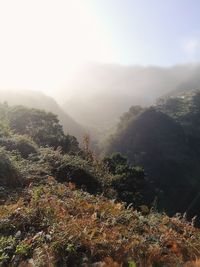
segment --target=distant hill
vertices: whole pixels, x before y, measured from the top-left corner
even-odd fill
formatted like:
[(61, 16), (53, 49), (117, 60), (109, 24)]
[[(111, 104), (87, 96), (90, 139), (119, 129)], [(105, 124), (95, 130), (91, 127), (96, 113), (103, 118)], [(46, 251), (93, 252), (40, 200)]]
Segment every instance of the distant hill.
[(59, 116), (58, 117), (62, 125), (65, 132), (77, 137), (78, 140), (81, 141), (86, 130), (62, 109), (58, 104), (52, 97), (48, 96), (43, 93), (34, 91), (24, 90), (0, 90), (0, 102), (6, 102), (10, 105), (22, 105), (28, 107), (45, 110), (45, 111), (49, 111), (54, 113)]
[(182, 94), (187, 94), (191, 92), (192, 91), (200, 90), (200, 66), (197, 66), (193, 72), (192, 76), (188, 79), (180, 84), (179, 85), (176, 89), (169, 92), (168, 92), (167, 96), (171, 97), (180, 96)]
[[(200, 66), (196, 64), (191, 64), (179, 65), (167, 68), (157, 67), (126, 66), (102, 64), (89, 64), (76, 75), (59, 94), (63, 97), (59, 101), (63, 103), (63, 109), (79, 122), (97, 129), (103, 135), (105, 134), (105, 130), (111, 129), (115, 125), (122, 113), (128, 110), (133, 105), (137, 105), (148, 106), (154, 103), (156, 99), (178, 88), (182, 84), (190, 80), (196, 71), (199, 73)], [(71, 92), (69, 97), (69, 91)]]
[(147, 108), (137, 107), (133, 107), (121, 117), (121, 120), (115, 133), (111, 136), (106, 145), (105, 151), (108, 155), (117, 151), (127, 156), (130, 163), (134, 165), (139, 165), (143, 166), (148, 177), (152, 180), (157, 191), (157, 206), (160, 210), (164, 210), (171, 213), (180, 212), (186, 212), (192, 216), (196, 215), (200, 216), (199, 206), (200, 204), (200, 197), (198, 189), (200, 185), (200, 169), (199, 165), (200, 157), (200, 91), (194, 91), (190, 90), (184, 95), (173, 98), (169, 98), (155, 106)]

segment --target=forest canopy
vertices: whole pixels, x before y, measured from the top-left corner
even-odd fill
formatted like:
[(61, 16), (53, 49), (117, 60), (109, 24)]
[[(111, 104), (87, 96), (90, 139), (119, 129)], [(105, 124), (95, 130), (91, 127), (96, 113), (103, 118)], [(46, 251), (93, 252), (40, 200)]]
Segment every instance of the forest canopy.
[(129, 111), (122, 116), (115, 134), (111, 136), (106, 145), (105, 152), (108, 154), (118, 151), (126, 156), (131, 164), (143, 166), (148, 177), (153, 181), (157, 195), (157, 204), (160, 211), (166, 211), (172, 214), (175, 212), (187, 212), (191, 217), (199, 213), (197, 208), (200, 203), (200, 198), (198, 197), (200, 182), (200, 169), (198, 164), (200, 157), (200, 134), (199, 130), (200, 120), (200, 91), (191, 90), (186, 93), (181, 93), (177, 96), (163, 98), (158, 101), (156, 105), (148, 108), (143, 108), (136, 106), (131, 107)]

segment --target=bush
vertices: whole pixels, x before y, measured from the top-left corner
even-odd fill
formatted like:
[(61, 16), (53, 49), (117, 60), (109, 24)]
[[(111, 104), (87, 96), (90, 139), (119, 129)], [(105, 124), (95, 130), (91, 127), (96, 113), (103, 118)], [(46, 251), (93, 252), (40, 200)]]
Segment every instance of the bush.
[(14, 135), (11, 137), (4, 137), (0, 138), (0, 145), (6, 148), (6, 150), (11, 151), (15, 150), (20, 153), (20, 155), (24, 158), (28, 158), (29, 155), (37, 153), (38, 149), (37, 145), (36, 144), (32, 139), (25, 135)]
[(200, 230), (193, 227), (193, 222), (186, 222), (185, 218), (178, 215), (171, 218), (164, 214), (160, 214), (153, 212), (143, 215), (130, 207), (126, 208), (122, 203), (116, 203), (101, 196), (96, 197), (84, 192), (73, 189), (57, 182), (52, 177), (47, 180), (46, 185), (29, 188), (27, 191), (27, 195), (23, 194), (20, 201), (15, 202), (9, 205), (0, 205), (0, 266), (28, 266), (25, 261), (31, 258), (34, 266), (68, 266), (72, 267), (81, 266), (135, 266), (140, 267), (147, 266), (164, 267), (181, 266), (196, 266), (194, 265), (185, 265), (186, 262), (195, 260), (200, 258)]
[(54, 150), (50, 148), (40, 148), (40, 154), (39, 158), (41, 163), (49, 165), (49, 169), (52, 175), (60, 182), (70, 182), (75, 183), (78, 188), (82, 188), (91, 193), (95, 193), (101, 190), (101, 186), (100, 175), (95, 168), (94, 164), (88, 160), (82, 158), (77, 155), (71, 155), (67, 154), (63, 155), (61, 149)]
[(77, 156), (64, 155), (62, 159), (61, 165), (56, 169), (55, 174), (56, 177), (58, 181), (63, 182), (65, 181), (74, 183), (78, 186), (76, 187), (82, 188), (86, 190), (91, 193), (96, 193), (101, 190), (101, 188), (100, 181), (98, 176), (95, 172), (94, 166), (87, 161)]
[[(149, 199), (147, 200), (149, 193), (150, 189), (150, 185), (145, 175), (144, 171), (141, 167), (135, 166), (137, 167), (132, 167), (128, 162), (127, 158), (122, 155), (123, 154), (118, 153), (114, 153), (109, 157), (104, 158), (103, 162), (107, 165), (108, 171), (112, 173), (114, 177), (112, 181), (111, 185), (118, 195), (119, 199), (128, 203), (134, 203), (134, 205), (144, 204), (145, 202), (152, 203)], [(153, 193), (151, 190), (150, 194), (152, 195)]]
[(12, 187), (17, 186), (22, 184), (22, 179), (20, 176), (20, 174), (11, 156), (2, 148), (0, 148), (0, 186), (7, 186)]
[(17, 137), (16, 135), (16, 150), (20, 153), (23, 158), (29, 158), (27, 157), (31, 154), (36, 154), (38, 152), (38, 148), (35, 142), (34, 142), (27, 136), (18, 135)]

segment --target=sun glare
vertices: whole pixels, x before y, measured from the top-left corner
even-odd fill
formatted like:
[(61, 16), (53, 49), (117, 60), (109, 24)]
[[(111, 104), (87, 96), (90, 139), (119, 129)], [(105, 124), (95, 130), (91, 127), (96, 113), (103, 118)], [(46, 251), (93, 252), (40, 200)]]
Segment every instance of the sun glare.
[(55, 89), (64, 84), (69, 77), (84, 61), (96, 61), (107, 62), (112, 60), (113, 52), (109, 38), (105, 30), (97, 19), (92, 11), (88, 1), (74, 0), (10, 0), (0, 2), (0, 88), (17, 88), (42, 90), (46, 91)]

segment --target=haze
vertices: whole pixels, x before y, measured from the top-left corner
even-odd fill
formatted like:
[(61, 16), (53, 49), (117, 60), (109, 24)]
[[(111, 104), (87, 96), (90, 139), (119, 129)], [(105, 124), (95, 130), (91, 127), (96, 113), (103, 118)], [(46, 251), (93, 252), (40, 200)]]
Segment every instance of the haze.
[(55, 90), (60, 86), (64, 84), (73, 71), (85, 61), (89, 60), (106, 61), (111, 61), (113, 53), (111, 47), (111, 43), (100, 23), (91, 10), (88, 1), (70, 0), (49, 0), (38, 0), (34, 1), (20, 0), (18, 1), (12, 0), (0, 1), (0, 34), (1, 38), (0, 45), (0, 88), (18, 88), (39, 90), (43, 90), (47, 92), (52, 89)]
[[(100, 132), (104, 135), (104, 131), (113, 127), (117, 122), (120, 116), (133, 105), (140, 105), (145, 106), (155, 104), (156, 100), (177, 89), (187, 86), (188, 89), (198, 89), (200, 68), (199, 66), (200, 54), (199, 50), (200, 44), (199, 13), (200, 5), (199, 1), (179, 0), (174, 1), (146, 0), (52, 0), (10, 0), (0, 1), (0, 95), (1, 101), (8, 101), (10, 105), (19, 104), (49, 110), (56, 113), (65, 125), (64, 120), (65, 115), (76, 121), (72, 128), (77, 129), (77, 122), (88, 129)], [(72, 133), (80, 137), (84, 131), (80, 130), (78, 135), (74, 129)], [(44, 95), (52, 96), (54, 99), (49, 98)]]
[[(119, 0), (39, 0), (32, 1), (28, 0), (0, 0), (0, 88), (4, 89), (11, 88), (19, 88), (35, 90), (42, 90), (47, 93), (55, 95), (59, 88), (64, 88), (72, 76), (77, 76), (77, 70), (87, 62), (95, 62), (131, 65), (147, 65), (168, 66), (179, 63), (188, 62), (198, 62), (200, 57), (199, 48), (200, 32), (198, 27), (199, 23), (199, 13), (200, 3), (196, 0), (191, 1), (187, 0), (166, 1), (152, 0), (129, 0), (125, 1)], [(68, 89), (69, 96), (73, 90)]]

